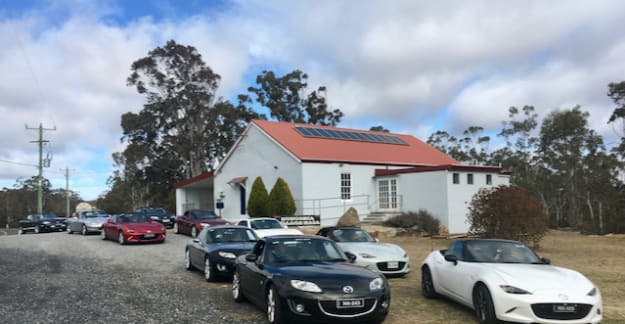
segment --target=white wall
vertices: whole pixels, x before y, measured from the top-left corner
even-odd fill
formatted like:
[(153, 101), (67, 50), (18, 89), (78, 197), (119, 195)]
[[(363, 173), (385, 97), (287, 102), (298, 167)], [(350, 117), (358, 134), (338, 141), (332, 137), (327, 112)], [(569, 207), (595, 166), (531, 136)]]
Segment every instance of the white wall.
[(256, 178), (260, 175), (269, 193), (278, 177), (282, 177), (288, 184), (294, 199), (299, 200), (302, 195), (301, 167), (299, 162), (280, 147), (271, 139), (259, 130), (256, 125), (252, 124), (230, 156), (220, 168), (214, 179), (215, 200), (219, 197), (219, 193), (223, 191), (225, 195), (222, 217), (227, 220), (234, 220), (248, 216), (240, 214), (240, 190), (238, 185), (228, 184), (231, 179), (244, 176), (248, 177), (246, 185), (246, 195), (245, 200), (247, 205), (252, 185)]
[[(366, 215), (370, 213), (370, 208), (374, 202), (376, 194), (375, 183), (373, 179), (374, 173), (376, 168), (380, 168), (380, 166), (363, 165), (343, 163), (303, 163), (302, 167), (303, 187), (303, 199), (301, 211), (302, 214), (314, 214), (321, 215), (321, 225), (326, 226), (335, 225), (338, 220), (349, 207), (354, 207), (357, 211), (361, 219)], [(341, 200), (341, 173), (350, 173), (351, 181), (351, 193), (352, 199), (345, 201)]]
[(447, 187), (448, 185), (446, 169), (441, 171), (423, 172), (419, 173), (401, 174), (398, 180), (398, 186), (403, 198), (402, 211), (407, 212), (411, 211), (416, 212), (421, 208), (429, 212), (447, 227), (449, 222), (448, 216), (449, 214), (448, 196)]
[(176, 188), (176, 215), (182, 215), (186, 210), (191, 209), (206, 209), (215, 210), (213, 198), (211, 189), (190, 188), (186, 188)]

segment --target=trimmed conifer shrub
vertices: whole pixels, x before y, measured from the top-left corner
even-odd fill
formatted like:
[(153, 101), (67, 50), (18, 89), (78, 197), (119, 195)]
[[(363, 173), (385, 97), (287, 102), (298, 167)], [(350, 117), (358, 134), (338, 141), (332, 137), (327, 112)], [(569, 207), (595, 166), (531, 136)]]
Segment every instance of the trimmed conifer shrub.
[(278, 178), (276, 182), (270, 192), (267, 205), (268, 209), (269, 215), (274, 216), (292, 216), (295, 214), (296, 208), (294, 200), (288, 185), (282, 178)]
[(256, 177), (252, 185), (252, 186), (247, 206), (247, 212), (250, 217), (265, 217), (271, 215), (268, 211), (268, 205), (269, 195), (266, 188), (264, 183), (261, 177)]

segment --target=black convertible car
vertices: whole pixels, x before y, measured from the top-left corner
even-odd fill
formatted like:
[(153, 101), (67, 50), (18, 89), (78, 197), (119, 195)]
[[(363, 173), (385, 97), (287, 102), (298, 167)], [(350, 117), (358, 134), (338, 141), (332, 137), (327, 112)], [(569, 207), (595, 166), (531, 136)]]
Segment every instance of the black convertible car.
[(311, 322), (336, 323), (381, 323), (386, 318), (390, 304), (390, 288), (384, 276), (364, 268), (353, 265), (354, 255), (346, 256), (334, 241), (322, 237), (302, 235), (294, 236), (267, 236), (257, 242), (250, 253), (237, 258), (232, 290), (233, 298), (238, 302), (247, 299), (267, 311), (267, 318), (270, 323), (288, 323)]
[(21, 233), (25, 233), (29, 231), (36, 233), (58, 231), (65, 231), (67, 227), (67, 223), (65, 218), (56, 216), (54, 213), (48, 212), (46, 213), (37, 213), (28, 215), (26, 219), (19, 221), (20, 231)]
[(206, 281), (213, 281), (219, 277), (231, 277), (234, 269), (234, 264), (236, 257), (250, 251), (258, 239), (253, 230), (240, 226), (217, 226), (213, 227), (205, 227), (198, 236), (188, 241), (185, 251), (185, 268), (188, 270), (195, 268), (203, 270)]

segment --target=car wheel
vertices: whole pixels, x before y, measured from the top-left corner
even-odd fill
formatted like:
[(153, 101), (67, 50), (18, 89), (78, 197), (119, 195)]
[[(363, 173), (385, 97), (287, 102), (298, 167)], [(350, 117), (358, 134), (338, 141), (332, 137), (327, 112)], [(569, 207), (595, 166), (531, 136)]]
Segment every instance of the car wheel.
[(178, 224), (176, 223), (174, 223), (173, 228), (174, 233), (176, 234), (180, 234), (179, 227), (178, 229)]
[(73, 234), (73, 231), (72, 231), (70, 226), (68, 225), (66, 229), (68, 234)]
[(87, 229), (85, 225), (82, 225), (81, 234), (84, 236), (88, 234)]
[(40, 229), (39, 225), (36, 225), (34, 229), (34, 233), (38, 234), (40, 233)]
[(284, 323), (282, 306), (280, 298), (276, 290), (273, 286), (270, 286), (267, 293), (267, 318), (269, 323), (275, 324)]
[(213, 271), (213, 267), (210, 261), (210, 259), (208, 255), (205, 257), (204, 270), (204, 274), (205, 280), (210, 282), (215, 280), (216, 278), (215, 272)]
[(190, 258), (190, 253), (188, 249), (186, 251), (185, 249), (185, 254), (184, 265), (186, 270), (192, 270), (192, 266)]
[(473, 295), (473, 300), (474, 308), (480, 324), (494, 324), (498, 323), (496, 316), (494, 307), (491, 295), (487, 287), (482, 284), (478, 284), (474, 290)]
[(18, 235), (21, 235), (25, 233), (25, 232), (21, 227), (18, 231)]
[(197, 235), (197, 230), (195, 226), (196, 225), (194, 225), (191, 230), (191, 235), (194, 239)]
[(434, 282), (429, 268), (428, 266), (424, 266), (422, 269), (421, 274), (422, 274), (421, 283), (422, 293), (424, 297), (429, 298), (433, 298), (437, 297), (437, 294), (434, 286)]
[(105, 231), (103, 227), (100, 232), (100, 236), (102, 240), (106, 240), (107, 238), (106, 232)]
[(122, 231), (119, 231), (118, 234), (118, 242), (121, 246), (122, 245), (126, 243), (126, 240), (125, 239)]
[(243, 302), (245, 299), (241, 292), (240, 285), (240, 277), (238, 271), (235, 271), (234, 276), (233, 274), (232, 293), (233, 297), (236, 303), (237, 302)]

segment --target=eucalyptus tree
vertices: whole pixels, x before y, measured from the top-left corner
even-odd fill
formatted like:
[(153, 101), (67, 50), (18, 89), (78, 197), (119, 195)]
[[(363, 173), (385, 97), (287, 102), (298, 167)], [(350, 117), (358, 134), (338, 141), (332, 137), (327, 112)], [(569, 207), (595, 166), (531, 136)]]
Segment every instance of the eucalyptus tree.
[(330, 110), (326, 100), (327, 89), (324, 85), (311, 92), (307, 93), (308, 83), (308, 75), (300, 70), (295, 70), (283, 76), (277, 77), (273, 71), (263, 71), (256, 79), (257, 87), (249, 87), (248, 92), (254, 95), (257, 103), (269, 109), (270, 115), (274, 120), (281, 121), (303, 123), (318, 125), (334, 126), (338, 124), (343, 116), (343, 113), (338, 109)]

